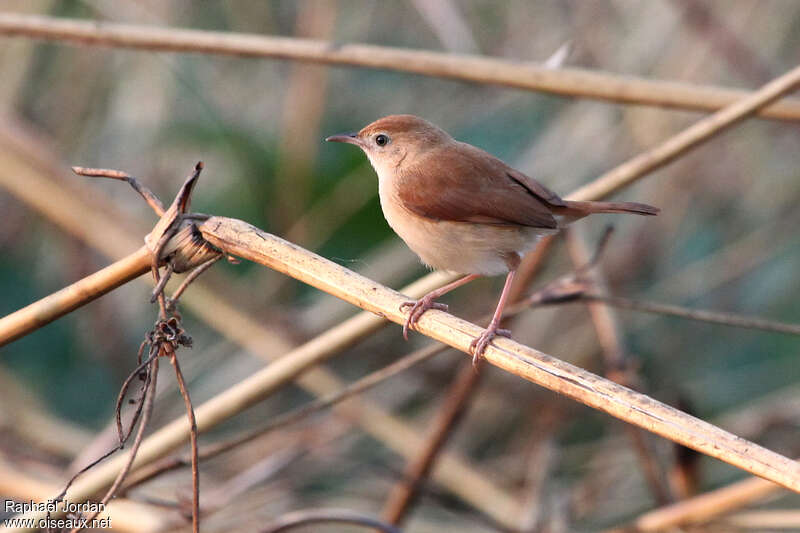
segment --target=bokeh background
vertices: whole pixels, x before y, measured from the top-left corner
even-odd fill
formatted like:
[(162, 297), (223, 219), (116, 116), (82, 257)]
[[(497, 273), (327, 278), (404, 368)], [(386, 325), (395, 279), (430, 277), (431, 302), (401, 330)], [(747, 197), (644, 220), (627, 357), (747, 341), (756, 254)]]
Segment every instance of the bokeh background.
[[(0, 47), (0, 171), (19, 181), (18, 163), (108, 215), (137, 244), (156, 218), (126, 184), (72, 176), (70, 165), (116, 168), (132, 173), (168, 202), (198, 159), (206, 164), (192, 204), (195, 211), (241, 218), (397, 289), (426, 272), (384, 221), (377, 201), (376, 177), (360, 150), (322, 142), (326, 135), (356, 129), (387, 113), (413, 113), (433, 121), (461, 140), (479, 145), (563, 195), (698, 120), (700, 113), (622, 105), (391, 72), (280, 61), (69, 46), (2, 37)], [(567, 43), (571, 48), (564, 65), (643, 77), (753, 89), (796, 65), (800, 55), (800, 3), (780, 0), (536, 1), (327, 1), (216, 2), (8, 1), (2, 10), (86, 19), (313, 38), (543, 61)], [(588, 244), (594, 243), (608, 222), (616, 226), (602, 265), (610, 293), (706, 309), (724, 310), (789, 322), (799, 321), (800, 131), (795, 123), (752, 118), (615, 196), (662, 207), (658, 218), (597, 216), (578, 224)], [(524, 506), (531, 531), (602, 530), (656, 507), (622, 423), (492, 368), (488, 369), (448, 447)], [(114, 442), (108, 430), (119, 385), (133, 367), (138, 344), (157, 316), (149, 300), (150, 283), (143, 278), (0, 350), (0, 458), (18, 471), (58, 486), (68, 465), (90, 459)], [(798, 337), (617, 311), (618, 330), (642, 391), (788, 456), (800, 453)], [(215, 508), (204, 521), (204, 531), (249, 531), (285, 511), (316, 506), (346, 507), (378, 514), (405, 461), (346, 417), (323, 413), (202, 465), (204, 495)], [(96, 242), (79, 239), (49, 208), (38, 208), (0, 183), (0, 315), (7, 314), (93, 272), (136, 248), (115, 240), (108, 226), (91, 227)], [(351, 306), (267, 269), (245, 263), (216, 265), (202, 280), (222, 297), (275, 333), (275, 355), (356, 313)], [(196, 345), (180, 355), (196, 405), (267, 364), (185, 309), (186, 326)], [(365, 397), (423, 435), (465, 355), (449, 351), (377, 387)], [(602, 374), (601, 350), (584, 304), (529, 310), (514, 323), (515, 339)], [(502, 530), (495, 520), (457, 499), (442, 485), (428, 483), (406, 527), (409, 532)], [(393, 324), (325, 364), (349, 382), (426, 343), (418, 333), (406, 344)], [(311, 399), (301, 388), (288, 387), (202, 438), (205, 444), (261, 422)], [(454, 314), (473, 320), (493, 309), (502, 281), (493, 278), (456, 291), (447, 299)], [(141, 488), (134, 498), (171, 503), (187, 498), (189, 474), (178, 471)], [(699, 459), (696, 490), (704, 491), (744, 477), (742, 472), (713, 460)], [(153, 428), (181, 415), (183, 407), (166, 368)], [(561, 239), (552, 248), (534, 287), (573, 268)], [(676, 451), (664, 439), (648, 439), (665, 473), (671, 471)], [(799, 502), (785, 492), (760, 506), (785, 509)], [(753, 530), (730, 518), (710, 528)]]

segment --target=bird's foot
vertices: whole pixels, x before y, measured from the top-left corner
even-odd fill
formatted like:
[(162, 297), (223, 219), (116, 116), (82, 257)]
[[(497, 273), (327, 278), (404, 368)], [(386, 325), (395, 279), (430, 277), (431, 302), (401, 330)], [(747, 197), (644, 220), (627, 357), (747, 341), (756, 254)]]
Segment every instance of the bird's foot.
[(408, 318), (403, 327), (403, 335), (405, 340), (408, 340), (408, 333), (411, 328), (415, 328), (420, 317), (429, 309), (436, 309), (444, 311), (448, 311), (448, 306), (445, 304), (434, 302), (435, 298), (427, 295), (416, 301), (408, 301), (401, 304), (400, 308), (402, 312), (407, 306), (410, 310)]
[(473, 366), (477, 367), (478, 364), (488, 346), (496, 336), (511, 338), (511, 330), (499, 328), (497, 324), (490, 324), (481, 334), (481, 335), (472, 341), (470, 345), (470, 349), (473, 354)]

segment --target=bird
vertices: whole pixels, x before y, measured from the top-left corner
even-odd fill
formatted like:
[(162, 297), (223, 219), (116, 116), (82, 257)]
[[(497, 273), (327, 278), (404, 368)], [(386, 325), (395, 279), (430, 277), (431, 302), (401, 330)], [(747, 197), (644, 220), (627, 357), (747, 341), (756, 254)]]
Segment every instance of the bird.
[(402, 332), (405, 338), (428, 309), (448, 310), (447, 306), (436, 301), (439, 297), (479, 277), (506, 274), (504, 286), (489, 326), (469, 345), (475, 366), (495, 336), (511, 336), (500, 325), (515, 273), (524, 255), (533, 248), (542, 236), (555, 234), (569, 223), (595, 213), (627, 213), (641, 215), (657, 215), (660, 209), (641, 203), (627, 202), (572, 201), (563, 199), (540, 183), (478, 147), (459, 141), (429, 121), (413, 115), (403, 114), (385, 116), (363, 127), (360, 131), (329, 136), (326, 141), (353, 144), (364, 152), (377, 175), (380, 204), (388, 224), (428, 267), (457, 273), (464, 276), (413, 301), (403, 302), (401, 311), (409, 310)]

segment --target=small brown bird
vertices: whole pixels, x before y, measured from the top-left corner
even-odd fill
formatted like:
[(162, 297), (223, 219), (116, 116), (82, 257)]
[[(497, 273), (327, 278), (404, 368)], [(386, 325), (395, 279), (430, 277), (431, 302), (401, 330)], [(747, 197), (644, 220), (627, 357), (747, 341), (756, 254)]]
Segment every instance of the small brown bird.
[(415, 327), (422, 314), (431, 308), (447, 310), (447, 305), (434, 302), (440, 296), (478, 277), (508, 273), (500, 299), (489, 326), (471, 345), (475, 364), (496, 335), (509, 336), (509, 332), (499, 327), (511, 284), (522, 255), (531, 250), (541, 236), (555, 233), (566, 224), (594, 213), (629, 213), (655, 216), (660, 210), (648, 205), (629, 202), (584, 202), (564, 200), (544, 186), (481, 149), (456, 140), (435, 125), (413, 115), (393, 115), (379, 119), (355, 133), (332, 135), (325, 140), (354, 144), (364, 151), (378, 176), (380, 204), (388, 224), (429, 267), (465, 274), (462, 278), (429, 293), (417, 301), (403, 303), (411, 309), (403, 331), (406, 340), (410, 328)]

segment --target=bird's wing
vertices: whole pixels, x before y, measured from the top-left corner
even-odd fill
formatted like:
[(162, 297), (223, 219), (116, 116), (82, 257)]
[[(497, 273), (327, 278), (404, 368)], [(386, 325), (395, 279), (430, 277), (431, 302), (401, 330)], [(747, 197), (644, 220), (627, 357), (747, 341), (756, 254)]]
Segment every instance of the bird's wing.
[(465, 143), (455, 143), (451, 149), (433, 151), (414, 165), (403, 169), (398, 176), (397, 196), (405, 208), (418, 215), (432, 219), (504, 225), (517, 225), (553, 229), (558, 228), (549, 206), (563, 206), (564, 202), (554, 193), (536, 181), (515, 170), (488, 153)]

